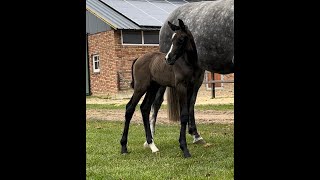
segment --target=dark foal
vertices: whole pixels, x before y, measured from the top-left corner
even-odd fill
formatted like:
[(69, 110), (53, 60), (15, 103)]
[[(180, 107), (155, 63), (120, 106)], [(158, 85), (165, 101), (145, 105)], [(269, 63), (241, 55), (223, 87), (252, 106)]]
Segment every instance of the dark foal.
[(179, 26), (173, 25), (168, 21), (169, 26), (174, 33), (172, 36), (172, 44), (168, 53), (154, 52), (147, 53), (134, 61), (132, 69), (133, 81), (132, 85), (134, 89), (133, 95), (126, 106), (125, 123), (122, 138), (120, 142), (122, 147), (121, 149), (121, 153), (127, 153), (127, 139), (130, 121), (133, 115), (135, 108), (142, 96), (146, 93), (145, 97), (141, 105), (141, 110), (146, 136), (147, 146), (149, 146), (153, 152), (159, 151), (154, 142), (151, 132), (149, 118), (151, 107), (156, 97), (156, 95), (160, 87), (171, 87), (176, 89), (180, 107), (180, 119), (181, 125), (179, 141), (180, 147), (183, 152), (184, 157), (189, 157), (191, 156), (187, 147), (186, 138), (186, 127), (189, 120), (189, 114), (190, 102), (194, 94), (196, 75), (203, 71), (199, 68), (198, 63), (197, 52), (193, 37), (191, 33), (184, 24), (182, 20), (179, 19)]
[[(206, 143), (205, 141), (200, 135), (197, 130), (195, 119), (194, 108), (196, 101), (197, 96), (199, 89), (202, 84), (204, 76), (204, 71), (199, 70), (196, 74), (195, 77), (195, 81), (193, 93), (190, 102), (189, 110), (188, 133), (193, 136), (193, 143), (196, 144), (202, 144)], [(150, 127), (152, 135), (152, 137), (154, 137), (155, 131), (155, 127), (158, 113), (162, 104), (164, 100), (164, 94), (166, 90), (166, 87), (162, 86), (161, 86), (158, 91), (156, 95), (156, 97), (152, 105), (151, 111), (152, 113), (150, 121)], [(180, 119), (179, 115), (179, 111), (177, 111), (173, 108), (179, 106), (179, 102), (175, 100), (175, 95), (176, 93), (174, 89), (170, 88), (167, 91), (168, 108), (168, 112), (169, 120), (172, 121), (179, 121)]]

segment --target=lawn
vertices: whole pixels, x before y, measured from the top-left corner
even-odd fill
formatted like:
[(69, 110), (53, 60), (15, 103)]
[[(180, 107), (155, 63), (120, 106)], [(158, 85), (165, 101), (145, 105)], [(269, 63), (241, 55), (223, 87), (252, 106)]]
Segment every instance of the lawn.
[(126, 155), (120, 155), (120, 140), (124, 122), (96, 121), (89, 120), (86, 124), (86, 174), (88, 180), (113, 179), (144, 179), (148, 180), (159, 179), (205, 179), (226, 180), (233, 179), (234, 175), (234, 141), (233, 124), (202, 124), (198, 125), (198, 130), (201, 134), (208, 144), (204, 145), (200, 145), (192, 144), (192, 137), (187, 134), (188, 147), (192, 156), (191, 158), (184, 159), (182, 153), (179, 147), (178, 139), (180, 126), (177, 124), (158, 124), (155, 136), (155, 142), (160, 151), (158, 154), (152, 154), (150, 149), (144, 149), (143, 146), (145, 139), (144, 129), (142, 124), (132, 123), (130, 125), (128, 140), (128, 149), (129, 153)]

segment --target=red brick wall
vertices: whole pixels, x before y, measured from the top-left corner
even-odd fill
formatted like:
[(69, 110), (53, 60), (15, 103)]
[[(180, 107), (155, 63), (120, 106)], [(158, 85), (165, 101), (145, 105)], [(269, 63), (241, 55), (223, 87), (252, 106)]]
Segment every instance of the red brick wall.
[[(114, 45), (115, 41), (114, 40), (114, 34), (113, 29), (109, 31), (103, 32), (91, 35), (88, 36), (88, 52), (89, 58), (90, 80), (90, 88), (92, 94), (113, 94), (118, 92), (116, 68)], [(92, 55), (99, 54), (100, 64), (100, 73), (93, 73), (93, 64)]]
[[(131, 66), (134, 59), (148, 52), (153, 51), (158, 51), (160, 46), (133, 45), (122, 45), (121, 40), (121, 30), (111, 30), (109, 31), (103, 32), (91, 35), (88, 36), (89, 62), (90, 74), (91, 94), (115, 94), (122, 90), (130, 89), (131, 75)], [(100, 73), (94, 73), (92, 67), (92, 55), (99, 54), (100, 62)]]
[(133, 60), (144, 54), (148, 52), (157, 51), (159, 51), (159, 46), (133, 45), (122, 45), (121, 40), (121, 34), (120, 30), (116, 30), (118, 31), (115, 31), (115, 39), (116, 43), (115, 44), (115, 57), (117, 64), (117, 72), (119, 79), (119, 90), (125, 90), (130, 89), (130, 83), (132, 79), (131, 74), (131, 68)]

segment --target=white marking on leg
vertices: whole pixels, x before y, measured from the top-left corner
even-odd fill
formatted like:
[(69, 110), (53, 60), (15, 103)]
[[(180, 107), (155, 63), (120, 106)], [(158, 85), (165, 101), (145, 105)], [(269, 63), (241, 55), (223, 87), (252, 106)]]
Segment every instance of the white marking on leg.
[(234, 65), (234, 57), (233, 55), (232, 62)]
[(150, 131), (151, 129), (152, 138), (154, 138), (155, 124), (155, 110), (153, 105), (151, 108), (152, 116), (150, 120)]
[(154, 119), (151, 119), (150, 126), (152, 137), (153, 139), (154, 137), (155, 126)]
[(145, 149), (146, 148), (149, 147), (148, 142), (147, 144), (147, 140), (143, 145)]
[(196, 142), (200, 141), (204, 139), (200, 136), (198, 138), (194, 135), (193, 134), (194, 141), (193, 139), (193, 143), (198, 143)]
[(153, 141), (151, 142), (153, 143), (149, 144), (149, 146), (151, 149), (153, 153), (160, 151), (159, 150), (155, 145)]
[(159, 150), (154, 143), (153, 139), (152, 141), (153, 142), (149, 144), (146, 142), (145, 141), (144, 146), (145, 148), (149, 147), (152, 151), (152, 153), (158, 152)]

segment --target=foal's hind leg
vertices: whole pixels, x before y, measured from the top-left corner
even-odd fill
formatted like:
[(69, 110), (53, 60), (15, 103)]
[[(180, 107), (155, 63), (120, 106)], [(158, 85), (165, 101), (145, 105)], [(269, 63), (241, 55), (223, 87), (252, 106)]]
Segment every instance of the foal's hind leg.
[(154, 143), (153, 136), (151, 133), (149, 119), (150, 112), (152, 103), (153, 103), (156, 96), (156, 94), (160, 86), (158, 84), (154, 83), (152, 83), (148, 90), (146, 95), (140, 108), (141, 108), (141, 112), (142, 114), (143, 120), (146, 136), (146, 140), (148, 140), (144, 144), (145, 147), (150, 147), (153, 153), (159, 151), (157, 147), (156, 147)]
[(121, 149), (121, 153), (128, 153), (127, 148), (127, 141), (129, 126), (131, 120), (135, 110), (135, 108), (141, 98), (146, 91), (147, 90), (135, 90), (133, 95), (130, 100), (126, 106), (125, 121), (124, 129), (123, 132), (122, 137), (120, 143), (122, 147)]
[(199, 89), (202, 84), (204, 76), (204, 71), (199, 71), (199, 77), (195, 82), (195, 84), (193, 88), (193, 92), (191, 97), (189, 97), (190, 99), (189, 116), (189, 134), (193, 136), (194, 140), (193, 139), (193, 143), (199, 143), (201, 144), (206, 142), (202, 138), (197, 131), (196, 125), (195, 122), (194, 108), (197, 96)]
[(155, 99), (151, 107), (152, 117), (151, 115), (150, 123), (150, 127), (152, 135), (153, 139), (154, 137), (155, 127), (156, 123), (157, 115), (162, 103), (163, 103), (164, 99), (163, 97), (165, 92), (166, 88), (165, 86), (161, 86), (158, 91), (156, 95)]

